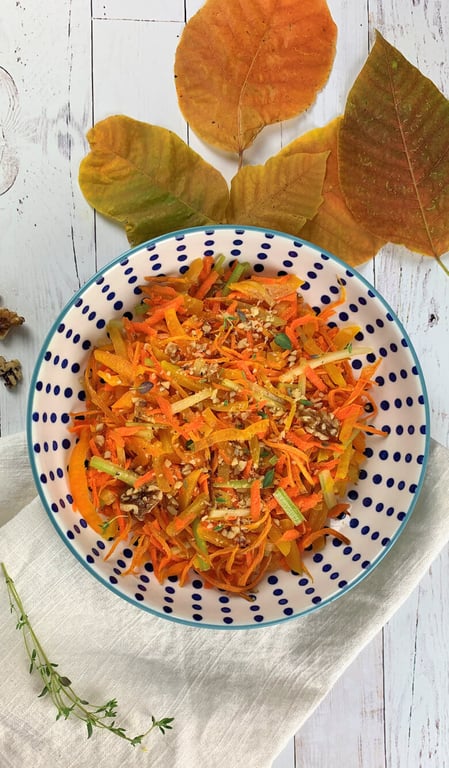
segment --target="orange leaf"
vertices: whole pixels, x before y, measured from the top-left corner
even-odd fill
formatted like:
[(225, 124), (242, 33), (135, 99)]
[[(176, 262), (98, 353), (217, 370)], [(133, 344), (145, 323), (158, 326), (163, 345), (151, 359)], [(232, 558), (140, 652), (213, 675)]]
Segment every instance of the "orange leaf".
[(337, 151), (338, 133), (342, 118), (336, 118), (327, 125), (310, 131), (287, 145), (279, 155), (288, 157), (300, 153), (329, 153), (322, 193), (323, 202), (315, 216), (305, 223), (299, 234), (303, 238), (334, 254), (349, 264), (355, 266), (371, 259), (386, 241), (375, 236), (356, 221), (346, 204), (339, 182)]
[(335, 54), (336, 28), (325, 0), (261, 0), (244, 3), (240, 0), (208, 0), (186, 25), (177, 49), (175, 61), (176, 88), (181, 112), (199, 137), (213, 145), (240, 154), (251, 145), (260, 131), (267, 125), (293, 117), (308, 108), (327, 81)]
[(426, 255), (438, 257), (449, 249), (449, 104), (434, 84), (404, 58), (401, 54), (378, 33), (375, 44), (349, 95), (339, 137), (339, 160), (340, 180), (347, 203), (356, 219), (378, 236)]

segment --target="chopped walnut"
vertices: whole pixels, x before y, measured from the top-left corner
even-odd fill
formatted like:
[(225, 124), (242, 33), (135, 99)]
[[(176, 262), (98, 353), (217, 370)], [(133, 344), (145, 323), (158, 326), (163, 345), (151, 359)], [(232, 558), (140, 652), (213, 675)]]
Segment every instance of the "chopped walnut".
[(175, 363), (179, 361), (181, 356), (180, 351), (178, 347), (175, 343), (170, 341), (167, 344), (165, 348), (165, 353), (168, 355), (171, 362)]
[(143, 520), (145, 516), (156, 506), (160, 503), (163, 497), (162, 491), (156, 485), (145, 485), (138, 489), (129, 488), (120, 495), (120, 508), (126, 512), (130, 512), (133, 516), (139, 520)]
[(4, 339), (12, 327), (22, 325), (25, 321), (24, 317), (19, 316), (18, 314), (6, 308), (0, 308), (0, 339)]
[(305, 406), (299, 403), (297, 406), (297, 415), (305, 431), (323, 441), (338, 437), (339, 427), (339, 422), (333, 414), (320, 407), (313, 407)]
[(4, 380), (5, 387), (10, 388), (15, 387), (22, 378), (22, 370), (20, 362), (16, 359), (8, 361), (2, 356), (0, 356), (0, 379)]

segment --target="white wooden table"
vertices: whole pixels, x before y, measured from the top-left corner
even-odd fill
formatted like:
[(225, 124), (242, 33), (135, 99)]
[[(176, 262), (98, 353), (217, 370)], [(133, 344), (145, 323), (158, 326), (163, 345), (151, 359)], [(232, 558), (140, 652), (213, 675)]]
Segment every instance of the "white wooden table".
[[(27, 323), (1, 343), (0, 353), (9, 359), (17, 356), (23, 363), (24, 381), (12, 392), (0, 386), (0, 427), (2, 435), (25, 429), (28, 386), (36, 355), (54, 318), (78, 287), (100, 267), (128, 247), (124, 232), (92, 214), (77, 185), (78, 164), (88, 149), (84, 135), (93, 122), (119, 112), (175, 131), (229, 178), (232, 165), (189, 134), (178, 108), (173, 81), (174, 52), (186, 19), (202, 6), (202, 0), (50, 0), (2, 0), (0, 11), (0, 293), (3, 304), (25, 316)], [(277, 760), (275, 768), (357, 768), (442, 768), (449, 765), (449, 551), (446, 547), (410, 599), (361, 654)], [(328, 0), (339, 30), (337, 56), (329, 82), (312, 109), (299, 119), (266, 131), (264, 140), (251, 150), (250, 162), (262, 162), (284, 144), (311, 127), (320, 126), (341, 113), (349, 89), (366, 58), (376, 28), (449, 97), (449, 2), (440, 0)], [(387, 245), (361, 272), (382, 292), (405, 325), (421, 359), (431, 400), (433, 437), (449, 447), (448, 379), (449, 281), (435, 262)]]

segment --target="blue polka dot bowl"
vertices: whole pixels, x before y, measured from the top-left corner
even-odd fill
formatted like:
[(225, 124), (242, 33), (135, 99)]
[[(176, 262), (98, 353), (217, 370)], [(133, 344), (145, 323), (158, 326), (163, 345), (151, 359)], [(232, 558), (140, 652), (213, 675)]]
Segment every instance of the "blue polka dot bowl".
[[(428, 407), (421, 369), (407, 334), (389, 306), (366, 280), (332, 255), (287, 234), (250, 227), (220, 226), (181, 231), (157, 238), (123, 254), (98, 272), (70, 301), (51, 328), (43, 346), (32, 378), (28, 415), (28, 441), (32, 470), (45, 509), (67, 548), (99, 582), (130, 603), (157, 616), (204, 628), (255, 628), (285, 621), (322, 607), (354, 587), (375, 568), (400, 535), (414, 508), (423, 480), (428, 451)], [(350, 540), (350, 545), (329, 537), (323, 551), (306, 555), (306, 563), (312, 578), (285, 571), (270, 574), (260, 584), (252, 602), (205, 587), (199, 575), (181, 588), (174, 576), (161, 586), (154, 577), (150, 561), (144, 565), (138, 575), (125, 574), (132, 552), (126, 544), (105, 561), (106, 544), (72, 508), (66, 468), (74, 439), (68, 430), (71, 412), (83, 409), (82, 373), (89, 351), (104, 334), (107, 321), (133, 309), (144, 276), (184, 272), (191, 260), (200, 256), (220, 254), (250, 262), (255, 273), (296, 273), (305, 281), (301, 289), (307, 302), (318, 309), (334, 300), (343, 283), (346, 288), (346, 302), (337, 308), (334, 322), (360, 326), (357, 339), (374, 351), (366, 356), (369, 361), (382, 358), (376, 373), (378, 413), (373, 423), (389, 435), (367, 437), (366, 461), (358, 483), (349, 489), (350, 515), (336, 524)], [(354, 357), (352, 364), (356, 372), (365, 361)]]

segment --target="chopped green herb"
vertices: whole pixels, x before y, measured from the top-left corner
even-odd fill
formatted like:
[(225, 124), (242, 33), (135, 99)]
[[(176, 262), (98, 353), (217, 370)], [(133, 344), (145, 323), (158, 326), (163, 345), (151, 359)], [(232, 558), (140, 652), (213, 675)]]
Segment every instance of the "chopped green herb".
[(291, 350), (292, 348), (292, 343), (289, 337), (284, 333), (278, 333), (274, 338), (274, 342), (281, 348), (287, 350)]
[(230, 326), (232, 326), (233, 322), (237, 320), (236, 316), (225, 313), (224, 315), (223, 313), (223, 327), (225, 330)]
[(112, 523), (119, 519), (128, 517), (125, 515), (118, 515), (105, 521), (100, 525), (100, 528), (103, 534), (105, 534)]
[(265, 474), (262, 483), (262, 488), (266, 488), (272, 485), (274, 478), (275, 472), (274, 468), (270, 468)]

